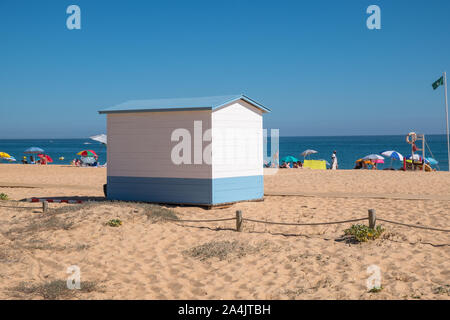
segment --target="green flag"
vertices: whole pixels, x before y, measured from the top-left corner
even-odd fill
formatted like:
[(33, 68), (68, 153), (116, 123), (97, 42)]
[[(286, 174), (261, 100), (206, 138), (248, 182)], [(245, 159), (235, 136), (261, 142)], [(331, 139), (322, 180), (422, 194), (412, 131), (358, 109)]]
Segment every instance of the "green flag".
[(441, 85), (443, 85), (443, 76), (442, 76), (432, 84), (432, 86), (434, 90), (438, 88)]

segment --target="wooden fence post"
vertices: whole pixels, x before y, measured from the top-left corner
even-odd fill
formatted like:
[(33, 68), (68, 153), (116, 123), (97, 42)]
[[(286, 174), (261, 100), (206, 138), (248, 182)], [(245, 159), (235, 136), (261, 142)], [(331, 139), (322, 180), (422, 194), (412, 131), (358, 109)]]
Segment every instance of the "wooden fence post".
[(43, 201), (42, 204), (43, 211), (44, 213), (48, 211), (48, 203), (47, 201)]
[(376, 213), (375, 209), (369, 209), (368, 212), (369, 224), (369, 228), (375, 229), (376, 221)]
[(236, 230), (237, 232), (241, 232), (242, 230), (242, 212), (241, 210), (237, 210), (236, 213)]

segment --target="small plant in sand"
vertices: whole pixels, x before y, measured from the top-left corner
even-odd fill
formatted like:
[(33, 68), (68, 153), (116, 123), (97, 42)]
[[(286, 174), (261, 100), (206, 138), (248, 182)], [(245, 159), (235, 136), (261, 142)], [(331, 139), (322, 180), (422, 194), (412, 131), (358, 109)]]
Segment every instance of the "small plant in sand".
[(377, 293), (383, 290), (383, 287), (382, 286), (378, 287), (375, 286), (368, 291), (370, 293)]
[(348, 229), (344, 230), (344, 234), (347, 236), (351, 236), (359, 242), (365, 242), (369, 240), (374, 240), (380, 237), (381, 235), (385, 230), (379, 225), (378, 227), (377, 225), (375, 229), (369, 227), (365, 225), (357, 224), (358, 225), (353, 225)]
[(119, 219), (111, 219), (113, 220), (109, 220), (106, 224), (109, 226), (114, 227), (118, 227), (122, 225), (123, 224), (121, 220)]
[(8, 200), (9, 199), (8, 195), (4, 193), (0, 193), (0, 200)]

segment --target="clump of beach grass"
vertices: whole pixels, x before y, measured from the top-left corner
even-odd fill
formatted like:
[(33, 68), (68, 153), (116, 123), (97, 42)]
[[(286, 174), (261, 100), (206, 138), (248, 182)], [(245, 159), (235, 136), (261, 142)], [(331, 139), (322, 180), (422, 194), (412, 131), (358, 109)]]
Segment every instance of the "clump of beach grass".
[(147, 217), (147, 219), (153, 223), (164, 221), (173, 220), (180, 220), (174, 211), (164, 207), (156, 205), (148, 205), (145, 209), (145, 214)]
[(8, 195), (4, 193), (0, 193), (0, 200), (9, 200), (9, 196)]
[(101, 202), (82, 202), (84, 203), (74, 204), (69, 204), (56, 208), (52, 208), (48, 211), (52, 214), (61, 214), (77, 212), (81, 210), (89, 209), (97, 207), (105, 204)]
[(220, 260), (224, 260), (228, 258), (237, 258), (245, 256), (248, 254), (254, 253), (260, 250), (268, 244), (265, 242), (262, 244), (257, 246), (253, 246), (246, 243), (235, 240), (232, 241), (211, 241), (203, 244), (184, 251), (184, 254), (198, 259), (202, 261), (207, 260), (213, 258), (217, 258)]
[(53, 215), (46, 216), (42, 215), (31, 220), (26, 226), (18, 228), (14, 228), (7, 231), (5, 235), (10, 236), (13, 234), (21, 235), (22, 236), (28, 234), (33, 234), (47, 231), (60, 230), (69, 230), (73, 226), (73, 222), (68, 219), (59, 218)]
[(80, 284), (80, 289), (69, 289), (67, 286), (67, 281), (59, 280), (54, 280), (52, 281), (46, 282), (38, 284), (30, 284), (23, 282), (17, 286), (10, 289), (11, 295), (16, 297), (25, 298), (29, 296), (39, 296), (47, 300), (55, 300), (62, 299), (75, 298), (78, 292), (89, 293), (95, 291), (99, 291), (98, 283), (87, 281), (82, 281)]
[(41, 250), (62, 251), (67, 249), (67, 247), (65, 246), (55, 246), (46, 241), (42, 239), (37, 239), (33, 238), (27, 241), (22, 240), (16, 240), (14, 243), (13, 247), (18, 249), (37, 250)]
[(110, 226), (111, 227), (118, 227), (122, 225), (124, 223), (119, 219), (112, 219), (107, 222), (106, 221), (106, 225)]
[(432, 289), (433, 293), (436, 294), (448, 294), (446, 295), (450, 296), (450, 285), (441, 285)]
[(344, 234), (351, 237), (357, 241), (360, 242), (366, 242), (370, 240), (374, 240), (380, 237), (381, 235), (385, 230), (382, 226), (379, 225), (375, 227), (375, 229), (369, 227), (365, 225), (359, 224), (355, 224), (357, 225), (353, 225), (348, 229), (344, 230)]

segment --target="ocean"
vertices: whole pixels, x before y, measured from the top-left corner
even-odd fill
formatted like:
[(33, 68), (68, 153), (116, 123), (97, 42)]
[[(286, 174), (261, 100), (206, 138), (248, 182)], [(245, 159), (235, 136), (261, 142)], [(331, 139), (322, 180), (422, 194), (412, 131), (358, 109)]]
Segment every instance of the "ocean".
[[(375, 153), (378, 154), (386, 150), (395, 150), (405, 155), (410, 154), (410, 146), (406, 143), (404, 135), (393, 135), (391, 136), (338, 136), (328, 137), (324, 136), (316, 137), (280, 137), (279, 143), (280, 155), (280, 159), (287, 155), (291, 155), (303, 160), (299, 153), (307, 149), (313, 149), (318, 151), (318, 153), (310, 156), (310, 159), (324, 159), (331, 163), (331, 155), (334, 149), (337, 151), (338, 163), (340, 169), (352, 169), (355, 164), (355, 160), (369, 154)], [(92, 140), (86, 138), (84, 139), (40, 139), (0, 140), (0, 151), (6, 152), (16, 158), (19, 163), (24, 155), (23, 151), (32, 146), (39, 147), (45, 150), (46, 154), (50, 155), (54, 161), (53, 164), (69, 164), (73, 159), (79, 157), (75, 154), (82, 150), (93, 150), (98, 154), (100, 164), (104, 164), (107, 161), (106, 156), (106, 146)], [(426, 140), (433, 154), (435, 159), (439, 161), (438, 165), (440, 170), (448, 170), (446, 135), (427, 135)], [(378, 165), (379, 169), (390, 167), (391, 163), (390, 159), (386, 159), (384, 164)], [(398, 161), (393, 161), (393, 168), (400, 168), (402, 164)], [(431, 156), (427, 149), (426, 156)], [(60, 157), (64, 157), (64, 160), (59, 160)], [(3, 159), (3, 163), (8, 162)]]

